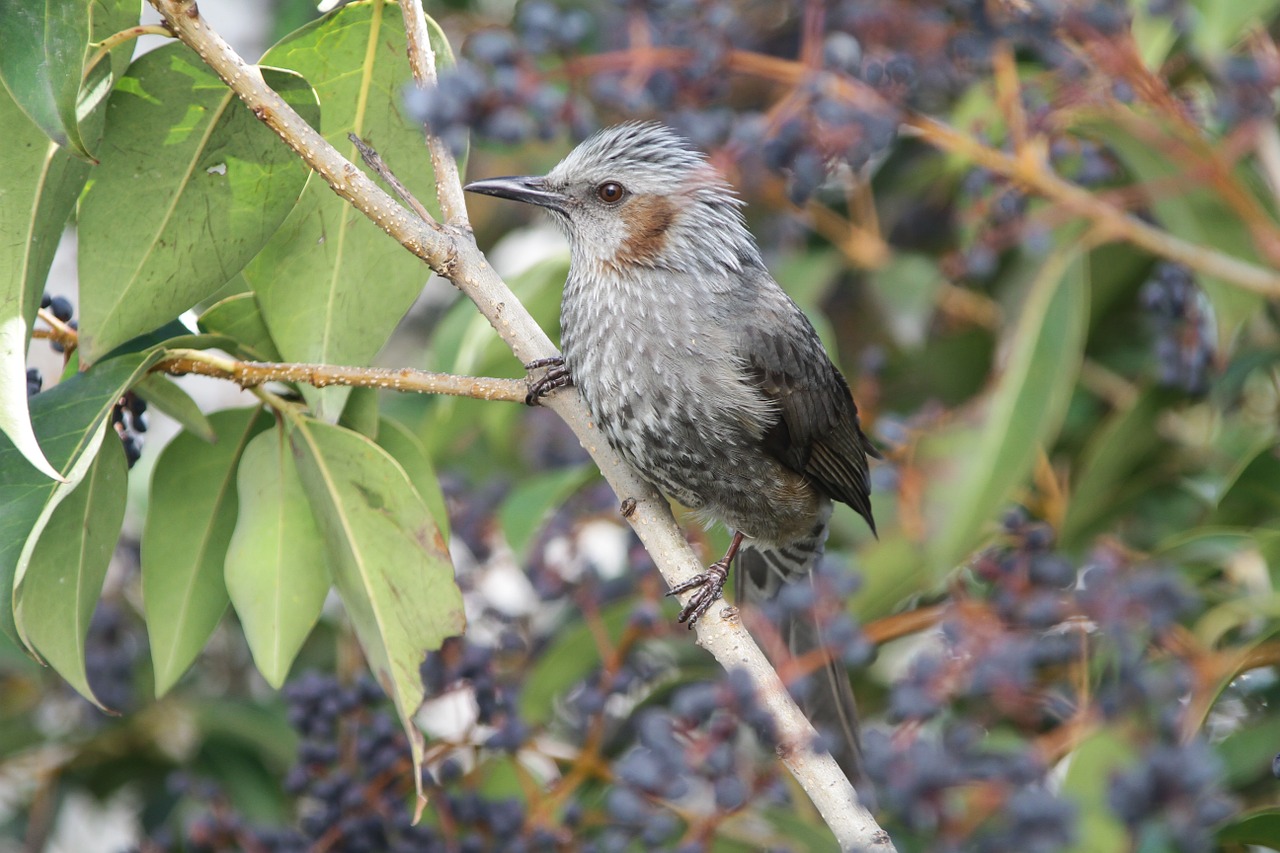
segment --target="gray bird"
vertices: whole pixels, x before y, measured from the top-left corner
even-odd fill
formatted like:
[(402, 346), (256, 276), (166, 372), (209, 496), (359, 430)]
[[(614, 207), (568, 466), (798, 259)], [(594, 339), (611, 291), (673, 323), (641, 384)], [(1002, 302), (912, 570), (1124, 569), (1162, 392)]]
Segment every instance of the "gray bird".
[[(530, 386), (530, 401), (572, 382), (579, 389), (599, 429), (616, 452), (667, 496), (734, 531), (726, 556), (670, 593), (695, 592), (679, 618), (691, 625), (719, 599), (732, 562), (739, 551), (738, 600), (759, 603), (771, 600), (784, 583), (806, 582), (821, 556), (833, 499), (850, 504), (875, 529), (869, 497), (868, 454), (877, 455), (861, 429), (852, 393), (805, 315), (768, 273), (732, 188), (691, 144), (660, 123), (629, 123), (606, 129), (582, 143), (544, 177), (501, 177), (469, 183), (466, 190), (538, 205), (548, 210), (570, 240), (571, 262), (561, 307), (562, 357), (531, 364), (549, 370)], [(844, 741), (836, 756), (852, 780), (858, 776), (856, 715), (846, 671), (834, 660), (824, 669), (830, 690), (812, 689), (806, 710), (817, 727), (835, 727)], [(813, 619), (791, 616), (779, 628), (795, 655), (822, 645)]]

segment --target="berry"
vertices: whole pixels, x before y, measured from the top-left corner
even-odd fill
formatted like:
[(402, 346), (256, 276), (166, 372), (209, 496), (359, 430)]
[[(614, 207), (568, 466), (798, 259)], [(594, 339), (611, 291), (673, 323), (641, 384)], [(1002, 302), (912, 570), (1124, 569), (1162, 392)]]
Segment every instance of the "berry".
[(72, 319), (74, 311), (71, 303), (67, 298), (60, 296), (54, 296), (50, 302), (48, 308), (55, 318), (64, 323), (68, 322)]

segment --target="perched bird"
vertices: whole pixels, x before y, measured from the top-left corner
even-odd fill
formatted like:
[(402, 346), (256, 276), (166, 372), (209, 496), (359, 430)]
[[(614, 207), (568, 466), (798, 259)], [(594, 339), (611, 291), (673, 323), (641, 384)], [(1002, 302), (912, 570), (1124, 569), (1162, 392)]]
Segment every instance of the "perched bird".
[[(739, 589), (747, 602), (769, 601), (785, 583), (806, 582), (821, 555), (833, 498), (853, 506), (875, 530), (869, 498), (868, 455), (877, 455), (863, 432), (849, 388), (805, 315), (769, 274), (732, 188), (699, 151), (665, 125), (631, 122), (605, 129), (582, 143), (544, 177), (504, 177), (472, 182), (467, 190), (547, 208), (569, 239), (572, 259), (561, 306), (562, 357), (528, 365), (549, 370), (530, 386), (530, 401), (571, 382), (579, 389), (597, 425), (613, 449), (669, 497), (734, 531), (728, 553), (703, 573), (671, 590), (672, 594), (695, 591), (679, 618), (691, 625), (720, 598), (732, 561), (739, 555)], [(825, 669), (830, 690), (812, 690), (808, 711), (815, 726), (835, 726), (845, 742), (836, 756), (852, 779), (857, 775), (856, 718), (847, 673), (833, 660)], [(814, 620), (791, 617), (780, 629), (795, 655), (822, 645)]]

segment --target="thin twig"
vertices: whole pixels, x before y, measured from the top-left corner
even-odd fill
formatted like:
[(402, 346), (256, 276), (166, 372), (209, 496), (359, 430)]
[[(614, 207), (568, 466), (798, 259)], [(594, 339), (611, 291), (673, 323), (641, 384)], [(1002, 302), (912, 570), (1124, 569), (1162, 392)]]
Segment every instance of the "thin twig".
[[(471, 230), (457, 162), (447, 144), (438, 136), (428, 133), (426, 143), (436, 178), (437, 198), (446, 224), (456, 228)], [(436, 55), (431, 43), (424, 13), (420, 0), (406, 0), (400, 3), (406, 36), (408, 60), (413, 77), (419, 87), (426, 89), (434, 87), (438, 84)]]
[(1016, 181), (1094, 223), (1108, 239), (1125, 240), (1158, 256), (1183, 263), (1201, 272), (1228, 280), (1247, 290), (1272, 298), (1280, 297), (1280, 274), (1208, 247), (1185, 241), (1149, 224), (1115, 207), (1086, 190), (1061, 178), (1045, 165), (986, 146), (973, 137), (934, 119), (920, 115), (911, 115), (905, 121), (906, 126), (914, 129), (924, 141), (942, 150), (957, 154), (974, 163)]
[(519, 380), (462, 376), (429, 372), (410, 368), (360, 368), (320, 364), (255, 362), (221, 358), (212, 359), (203, 351), (174, 351), (171, 356), (153, 367), (151, 372), (162, 372), (174, 375), (197, 374), (227, 379), (247, 388), (254, 387), (270, 382), (295, 382), (317, 387), (340, 386), (383, 389), (401, 392), (452, 395), (485, 400), (523, 403), (527, 392), (527, 382)]
[(115, 33), (105, 38), (100, 42), (89, 46), (96, 48), (94, 54), (86, 61), (83, 72), (85, 76), (113, 49), (128, 41), (136, 39), (144, 35), (156, 35), (171, 39), (174, 35), (168, 28), (158, 25), (141, 25), (130, 27)]
[(429, 224), (435, 224), (435, 219), (391, 170), (382, 159), (375, 149), (353, 132), (349, 132), (348, 137), (358, 150), (364, 163), (376, 172), (421, 219)]
[[(340, 195), (470, 297), (523, 364), (557, 353), (551, 341), (486, 260), (466, 227), (435, 231), (402, 206), (339, 153), (266, 85), (258, 69), (245, 63), (201, 17), (193, 0), (149, 0), (183, 42), (194, 49), (231, 89)], [(894, 851), (892, 841), (858, 800), (855, 792), (829, 753), (815, 750), (816, 734), (738, 618), (715, 607), (696, 624), (697, 640), (727, 669), (742, 669), (751, 678), (759, 699), (776, 722), (780, 757), (816, 806), (843, 850)], [(635, 500), (635, 509), (627, 518), (670, 586), (701, 572), (702, 566), (677, 526), (666, 501), (610, 449), (595, 426), (579, 394), (558, 392), (545, 401), (573, 430), (619, 498)], [(441, 202), (448, 223), (465, 225), (466, 217), (455, 163), (446, 148), (438, 152), (437, 177)], [(427, 83), (432, 77), (424, 24), (410, 40), (418, 54), (409, 59)], [(423, 13), (416, 0), (401, 4), (414, 19)]]

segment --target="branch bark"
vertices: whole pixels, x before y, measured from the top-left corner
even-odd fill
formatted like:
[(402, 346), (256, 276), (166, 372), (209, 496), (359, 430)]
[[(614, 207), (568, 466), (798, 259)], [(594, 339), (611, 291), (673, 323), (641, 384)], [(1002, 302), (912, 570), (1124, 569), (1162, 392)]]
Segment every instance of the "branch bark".
[(357, 368), (320, 364), (240, 361), (200, 351), (172, 351), (169, 357), (153, 366), (152, 372), (162, 372), (174, 375), (195, 374), (227, 379), (249, 389), (270, 382), (297, 382), (315, 387), (340, 386), (386, 389), (401, 392), (451, 395), (494, 401), (524, 403), (528, 384), (520, 380), (464, 376), (436, 373), (410, 368)]
[[(441, 139), (427, 137), (446, 223), (426, 222), (403, 207), (319, 135), (266, 85), (259, 70), (245, 62), (201, 17), (194, 0), (149, 0), (178, 38), (194, 49), (252, 111), (278, 134), (329, 186), (442, 276), (449, 279), (472, 300), (523, 364), (557, 354), (555, 346), (480, 253), (469, 227), (456, 162)], [(727, 669), (741, 668), (751, 675), (760, 700), (775, 718), (779, 740), (778, 755), (807, 793), (844, 850), (894, 851), (890, 837), (879, 827), (829, 753), (814, 750), (815, 731), (790, 697), (778, 676), (731, 608), (714, 608), (696, 624), (697, 641)], [(544, 402), (571, 427), (619, 498), (636, 504), (626, 516), (670, 586), (703, 570), (675, 522), (666, 501), (607, 446), (576, 391), (555, 393)], [(434, 82), (435, 68), (420, 0), (402, 2), (409, 37), (411, 66), (420, 84)]]

